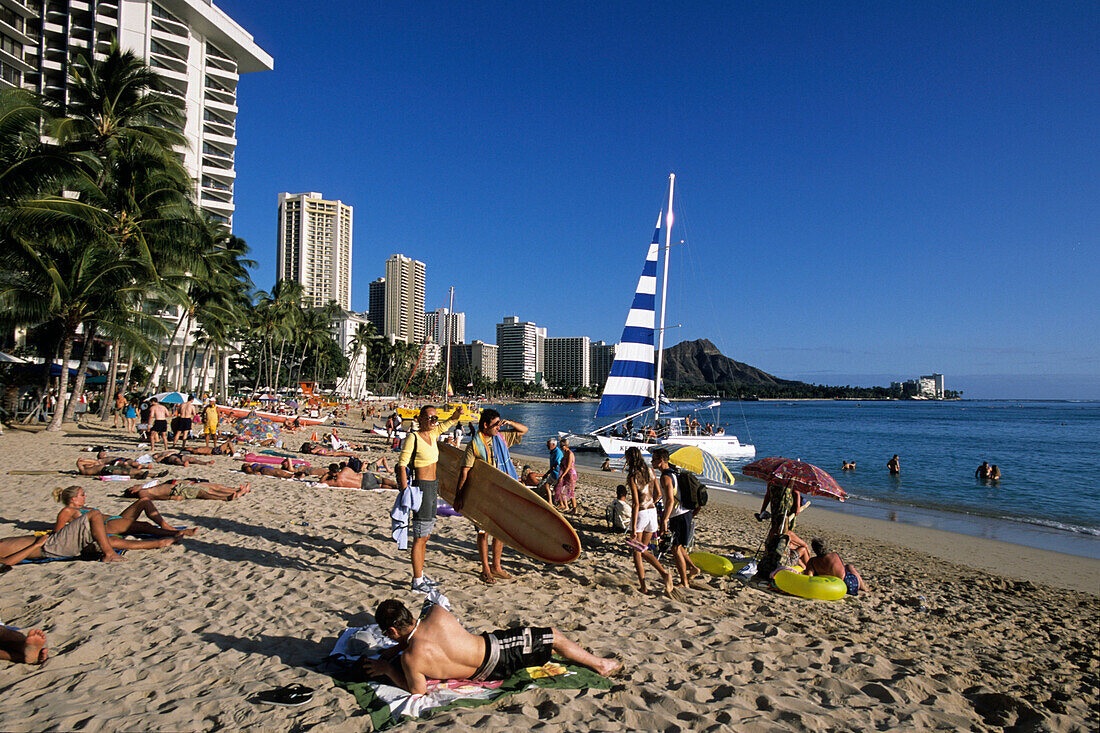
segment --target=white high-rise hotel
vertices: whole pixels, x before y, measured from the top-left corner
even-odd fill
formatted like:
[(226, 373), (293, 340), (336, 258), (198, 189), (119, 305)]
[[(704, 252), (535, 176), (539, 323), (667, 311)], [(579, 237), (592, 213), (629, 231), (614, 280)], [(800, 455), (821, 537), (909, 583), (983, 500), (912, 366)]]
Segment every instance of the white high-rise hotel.
[(69, 96), (67, 63), (79, 55), (102, 57), (115, 37), (123, 49), (133, 51), (163, 77), (168, 92), (185, 103), (186, 117), (183, 131), (189, 146), (178, 151), (195, 184), (196, 199), (207, 213), (231, 227), (234, 208), (234, 196), (237, 101), (236, 92), (239, 74), (273, 69), (273, 60), (240, 25), (208, 0), (0, 0), (0, 86), (20, 86), (41, 94), (64, 106)]
[(399, 254), (393, 254), (385, 262), (384, 297), (384, 325), (383, 334), (410, 344), (423, 343), (425, 339), (425, 323), (424, 312), (426, 273), (426, 267), (424, 263)]
[(332, 300), (345, 310), (351, 310), (351, 296), (353, 208), (337, 200), (326, 200), (321, 193), (279, 193), (279, 210), (277, 244), (277, 272), (279, 278), (301, 283), (304, 289), (304, 303), (319, 308)]

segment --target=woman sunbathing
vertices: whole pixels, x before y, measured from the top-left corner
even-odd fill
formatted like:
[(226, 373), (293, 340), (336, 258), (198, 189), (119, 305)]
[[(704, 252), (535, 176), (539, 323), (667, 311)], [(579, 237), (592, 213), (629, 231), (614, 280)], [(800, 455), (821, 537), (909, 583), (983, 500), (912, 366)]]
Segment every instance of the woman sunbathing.
[(109, 536), (105, 526), (105, 519), (99, 510), (90, 509), (55, 532), (39, 535), (28, 535), (0, 538), (0, 563), (9, 567), (28, 559), (57, 559), (77, 557), (93, 548), (98, 548), (103, 555), (102, 562), (118, 562), (127, 559), (117, 554), (116, 549), (154, 549), (168, 546), (177, 541), (178, 536), (166, 537), (155, 540), (135, 540)]
[(250, 484), (246, 483), (240, 485), (236, 488), (209, 482), (202, 479), (190, 478), (178, 480), (174, 479), (148, 488), (138, 487), (131, 487), (124, 492), (126, 496), (143, 499), (164, 500), (204, 499), (222, 501), (230, 501), (244, 495), (250, 491)]
[(196, 446), (187, 448), (184, 452), (196, 455), (220, 455), (233, 456), (236, 452), (233, 445), (234, 439), (230, 438), (220, 445), (216, 443), (213, 447), (209, 446)]
[[(173, 537), (188, 536), (195, 534), (195, 528), (180, 530), (168, 525), (151, 500), (141, 499), (128, 507), (119, 515), (104, 519), (104, 525), (108, 534), (117, 535), (126, 533)], [(86, 493), (80, 485), (56, 489), (53, 493), (54, 499), (64, 505), (57, 517), (53, 532), (60, 532), (66, 525), (93, 509), (86, 507)], [(143, 513), (153, 523), (137, 521)]]
[(334, 457), (356, 457), (355, 453), (350, 451), (336, 450), (331, 449), (316, 443), (306, 442), (300, 447), (300, 452), (307, 454)]
[(270, 464), (262, 463), (243, 463), (240, 470), (244, 473), (251, 475), (261, 475), (286, 479), (298, 478), (299, 474), (290, 471)]
[(196, 465), (210, 465), (215, 462), (212, 460), (201, 460), (178, 450), (170, 450), (153, 454), (154, 460), (162, 464), (188, 467), (193, 464)]

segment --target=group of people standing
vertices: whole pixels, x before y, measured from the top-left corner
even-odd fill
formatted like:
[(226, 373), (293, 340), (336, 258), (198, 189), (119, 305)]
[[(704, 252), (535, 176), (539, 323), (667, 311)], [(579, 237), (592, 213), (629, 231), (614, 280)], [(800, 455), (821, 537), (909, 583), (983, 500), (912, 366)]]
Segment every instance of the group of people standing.
[(577, 477), (574, 452), (570, 449), (568, 437), (563, 437), (559, 440), (552, 438), (548, 440), (546, 446), (549, 452), (549, 469), (538, 484), (538, 488), (545, 492), (545, 498), (561, 512), (571, 514), (576, 513), (578, 507), (575, 495)]
[(216, 400), (212, 397), (207, 399), (201, 407), (193, 394), (187, 401), (170, 408), (153, 396), (139, 402), (120, 393), (116, 396), (113, 411), (114, 427), (118, 427), (119, 418), (123, 420), (125, 431), (130, 434), (143, 433), (153, 448), (159, 441), (167, 451), (169, 438), (174, 449), (180, 439), (184, 448), (191, 436), (196, 416), (200, 417), (203, 427), (204, 444), (208, 446), (212, 437), (216, 440), (219, 421)]

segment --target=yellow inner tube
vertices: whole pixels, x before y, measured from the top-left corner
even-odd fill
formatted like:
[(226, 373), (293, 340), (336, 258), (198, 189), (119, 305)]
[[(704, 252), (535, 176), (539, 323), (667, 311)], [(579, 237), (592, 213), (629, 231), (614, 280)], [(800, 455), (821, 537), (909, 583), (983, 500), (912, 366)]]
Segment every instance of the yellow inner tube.
[(847, 594), (847, 588), (842, 579), (831, 576), (808, 576), (788, 570), (780, 570), (774, 575), (773, 580), (777, 588), (789, 594), (807, 599), (828, 600), (839, 600)]

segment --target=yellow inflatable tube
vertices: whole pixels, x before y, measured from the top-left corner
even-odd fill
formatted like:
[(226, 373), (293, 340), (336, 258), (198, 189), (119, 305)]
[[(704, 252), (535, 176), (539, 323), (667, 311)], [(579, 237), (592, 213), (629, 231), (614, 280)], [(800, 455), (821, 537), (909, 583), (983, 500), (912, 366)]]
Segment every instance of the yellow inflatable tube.
[(843, 581), (839, 578), (828, 576), (808, 576), (788, 570), (780, 570), (774, 575), (773, 580), (777, 588), (789, 594), (807, 599), (830, 600), (839, 600), (846, 595), (847, 589)]
[(719, 555), (699, 551), (688, 554), (693, 563), (703, 571), (711, 575), (718, 577), (722, 577), (739, 570), (747, 564), (747, 561), (732, 561), (728, 558)]

